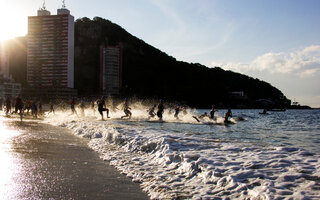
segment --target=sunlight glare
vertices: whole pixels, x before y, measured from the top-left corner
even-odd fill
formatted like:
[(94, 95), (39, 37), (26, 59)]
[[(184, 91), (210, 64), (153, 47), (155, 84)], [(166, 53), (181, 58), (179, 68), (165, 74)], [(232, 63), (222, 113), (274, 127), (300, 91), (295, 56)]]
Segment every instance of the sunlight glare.
[(20, 10), (15, 9), (13, 5), (8, 5), (10, 4), (4, 1), (0, 1), (0, 41), (4, 41), (18, 36), (22, 36), (26, 34), (27, 30), (27, 16), (25, 16), (18, 11)]

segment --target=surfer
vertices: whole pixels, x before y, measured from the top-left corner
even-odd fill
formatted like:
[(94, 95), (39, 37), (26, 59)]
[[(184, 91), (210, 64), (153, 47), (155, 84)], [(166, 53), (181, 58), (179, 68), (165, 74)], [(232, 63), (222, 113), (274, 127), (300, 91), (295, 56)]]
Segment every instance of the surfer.
[(232, 117), (232, 114), (231, 109), (227, 109), (229, 110), (225, 113), (225, 118), (224, 122), (226, 123), (230, 122), (229, 119), (229, 117)]
[(206, 113), (208, 112), (204, 112), (203, 114), (197, 117), (198, 116), (192, 116), (193, 118), (197, 120), (197, 122), (200, 122), (200, 119), (202, 119), (206, 117), (210, 118), (208, 114)]
[(159, 105), (158, 106), (157, 115), (160, 121), (162, 121), (163, 114), (164, 110), (164, 106), (163, 101), (161, 98)]
[(122, 119), (126, 117), (129, 117), (127, 118), (131, 119), (132, 113), (130, 111), (131, 108), (130, 108), (128, 104), (129, 104), (128, 100), (126, 97), (124, 105), (123, 110), (125, 114), (124, 116), (121, 116), (121, 120)]
[(106, 111), (107, 113), (107, 118), (111, 118), (109, 116), (109, 108), (108, 110), (105, 106), (105, 101), (106, 97), (104, 95), (100, 100), (99, 99), (97, 103), (98, 105), (98, 110), (102, 118), (102, 120), (104, 120), (103, 115), (103, 111)]
[(157, 105), (155, 104), (154, 103), (153, 107), (148, 110), (149, 117), (148, 118), (148, 119), (153, 118), (155, 117), (156, 113), (155, 114), (155, 109)]

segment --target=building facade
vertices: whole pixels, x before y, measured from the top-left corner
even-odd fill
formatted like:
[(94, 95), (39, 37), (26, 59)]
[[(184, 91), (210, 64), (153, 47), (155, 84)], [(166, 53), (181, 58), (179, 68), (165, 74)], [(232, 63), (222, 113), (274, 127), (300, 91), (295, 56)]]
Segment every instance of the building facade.
[(38, 16), (29, 16), (28, 19), (27, 66), (27, 80), (30, 87), (35, 88), (46, 88), (50, 87), (69, 88), (74, 88), (74, 18), (68, 9), (64, 8), (57, 10), (57, 15), (51, 15), (50, 12), (43, 8), (38, 11)]
[(0, 74), (0, 97), (4, 98), (9, 97), (14, 98), (21, 94), (21, 85), (20, 83), (16, 83), (14, 79), (10, 76), (6, 76), (2, 74)]
[(6, 46), (5, 42), (0, 42), (0, 74), (4, 74), (3, 75), (8, 77), (9, 75), (9, 56)]
[(12, 77), (9, 72), (9, 55), (8, 51), (6, 47), (6, 43), (2, 42), (2, 44), (0, 41), (0, 97), (3, 99), (7, 97), (9, 97), (13, 98), (17, 96), (21, 93), (21, 85), (20, 83), (16, 83), (14, 79)]
[(120, 90), (122, 85), (122, 49), (121, 45), (117, 45), (119, 46), (112, 46), (102, 47), (100, 51), (100, 89), (102, 94), (105, 95), (112, 96), (116, 96), (120, 94)]

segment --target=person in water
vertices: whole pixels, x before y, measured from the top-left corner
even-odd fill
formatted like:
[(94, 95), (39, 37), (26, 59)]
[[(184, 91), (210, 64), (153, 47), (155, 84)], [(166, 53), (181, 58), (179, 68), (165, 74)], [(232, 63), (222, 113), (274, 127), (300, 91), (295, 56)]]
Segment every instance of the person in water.
[(206, 118), (210, 118), (208, 114), (206, 113), (208, 112), (204, 112), (203, 114), (197, 117), (198, 116), (194, 116), (192, 117), (198, 121), (196, 122), (200, 122), (200, 118), (201, 119), (208, 117)]
[(106, 111), (107, 113), (107, 118), (111, 118), (109, 116), (109, 110), (110, 109), (106, 108), (105, 103), (106, 98), (104, 95), (100, 100), (99, 99), (97, 103), (98, 105), (98, 110), (102, 118), (102, 120), (104, 120), (103, 116), (103, 112)]
[(163, 100), (160, 100), (160, 102), (158, 106), (157, 115), (160, 121), (161, 121), (163, 116), (164, 108)]
[(178, 120), (179, 120), (179, 116), (178, 116), (181, 108), (179, 104), (178, 104), (176, 108), (175, 107), (175, 112), (174, 117)]
[(215, 115), (214, 117), (215, 113), (215, 108), (213, 104), (212, 107), (212, 108), (210, 112), (210, 117), (213, 121), (215, 119)]
[(77, 114), (76, 110), (75, 109), (75, 105), (76, 103), (74, 98), (72, 98), (72, 101), (70, 103), (72, 114)]
[(227, 109), (229, 110), (225, 113), (225, 118), (224, 122), (230, 122), (229, 119), (230, 117), (231, 119), (232, 115), (231, 109)]
[(155, 104), (154, 103), (153, 107), (148, 110), (148, 111), (149, 116), (148, 119), (154, 118), (156, 114), (155, 111), (155, 109), (157, 105)]
[(126, 97), (124, 105), (123, 110), (125, 114), (124, 116), (121, 116), (121, 120), (122, 119), (126, 117), (129, 117), (127, 118), (131, 119), (132, 114), (130, 110), (132, 108), (129, 107), (129, 103), (127, 98)]

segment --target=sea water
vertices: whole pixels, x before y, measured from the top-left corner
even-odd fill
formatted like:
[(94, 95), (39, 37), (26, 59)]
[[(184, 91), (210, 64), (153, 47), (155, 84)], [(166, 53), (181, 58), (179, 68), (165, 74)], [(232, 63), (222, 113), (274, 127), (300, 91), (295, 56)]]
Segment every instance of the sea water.
[(164, 115), (164, 121), (160, 122), (156, 119), (147, 120), (147, 109), (137, 105), (132, 111), (133, 115), (130, 120), (121, 119), (122, 111), (111, 112), (111, 118), (101, 122), (98, 112), (87, 109), (84, 116), (80, 117), (64, 112), (59, 112), (47, 115), (46, 122), (72, 129), (76, 135), (89, 139), (89, 146), (100, 154), (101, 158), (107, 161), (121, 172), (132, 178), (133, 181), (141, 183), (142, 189), (147, 192), (151, 199), (320, 199), (320, 110), (288, 110), (284, 112), (270, 112), (264, 115), (259, 114), (259, 110), (233, 110), (232, 123), (225, 124), (223, 117), (226, 110), (220, 110), (216, 112), (217, 120), (204, 119), (199, 123), (192, 117), (210, 110), (190, 110), (186, 113), (181, 112), (178, 120), (167, 109)]

